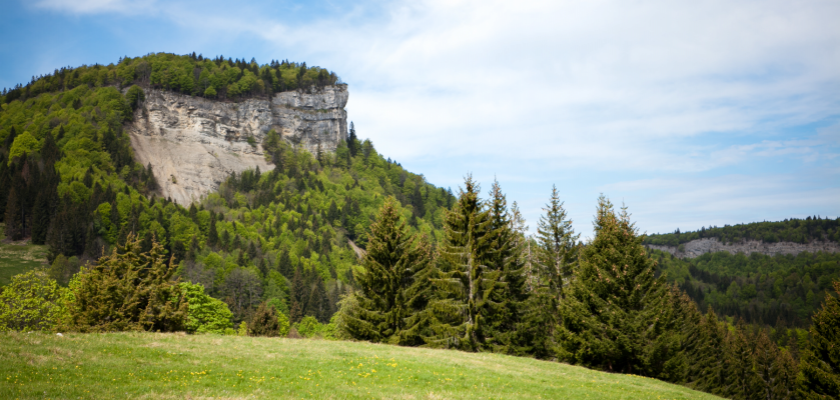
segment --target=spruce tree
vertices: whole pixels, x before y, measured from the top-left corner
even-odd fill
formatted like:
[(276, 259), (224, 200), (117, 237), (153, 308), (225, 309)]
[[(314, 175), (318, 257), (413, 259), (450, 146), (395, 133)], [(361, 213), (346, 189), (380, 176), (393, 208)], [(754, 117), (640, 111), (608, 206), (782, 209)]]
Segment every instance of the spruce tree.
[[(798, 386), (798, 394), (800, 398), (809, 400), (814, 399), (836, 400), (840, 398), (840, 299), (827, 293), (822, 309), (812, 317), (812, 323), (809, 330), (810, 336), (807, 348), (802, 353)], [(840, 296), (840, 282), (834, 282), (833, 285), (836, 292), (836, 296)]]
[(74, 293), (74, 301), (70, 304), (73, 328), (83, 332), (99, 332), (133, 330), (162, 331), (167, 332), (183, 330), (187, 315), (187, 303), (181, 294), (178, 280), (172, 280), (178, 265), (166, 263), (163, 246), (154, 241), (151, 252), (145, 253), (140, 251), (140, 240), (133, 235), (129, 235), (128, 241), (122, 245), (117, 246), (110, 255), (101, 258), (97, 265), (88, 267), (78, 274), (75, 283), (71, 282), (70, 288)]
[(346, 307), (341, 312), (348, 334), (355, 339), (389, 343), (414, 344), (416, 336), (403, 332), (411, 322), (418, 323), (411, 317), (425, 306), (418, 297), (423, 295), (421, 287), (429, 287), (428, 277), (422, 275), (427, 269), (429, 262), (429, 249), (426, 243), (409, 234), (405, 222), (401, 221), (396, 200), (389, 196), (383, 205), (376, 220), (370, 227), (367, 251), (362, 262), (366, 272), (356, 277), (359, 289), (355, 296), (354, 307)]
[(667, 288), (655, 275), (655, 262), (648, 257), (635, 228), (625, 209), (617, 216), (610, 201), (600, 196), (595, 223), (595, 238), (583, 251), (578, 271), (567, 292), (564, 301), (560, 304), (562, 321), (560, 336), (563, 357), (576, 363), (605, 370), (625, 373), (648, 374), (646, 355), (650, 346), (658, 341), (664, 327), (666, 310)]
[(501, 272), (500, 289), (491, 292), (491, 300), (483, 312), (487, 323), (485, 331), (485, 342), (497, 352), (513, 354), (524, 354), (528, 346), (526, 342), (516, 337), (516, 329), (524, 312), (524, 305), (528, 297), (524, 264), (521, 255), (522, 249), (519, 234), (514, 228), (507, 206), (506, 198), (497, 180), (491, 187), (488, 209), (490, 216), (490, 228), (493, 239), (490, 256), (489, 269)]
[(726, 382), (726, 349), (727, 333), (726, 329), (719, 321), (716, 314), (710, 307), (699, 323), (696, 329), (686, 338), (685, 349), (689, 367), (685, 380), (683, 384), (693, 389), (720, 395), (724, 393), (724, 389)]
[(558, 300), (564, 297), (562, 288), (567, 284), (573, 273), (573, 268), (577, 260), (578, 249), (576, 245), (579, 235), (575, 235), (571, 220), (567, 218), (567, 214), (560, 199), (556, 186), (553, 186), (549, 203), (542, 209), (546, 214), (540, 217), (537, 230), (537, 241), (539, 245), (537, 256), (541, 281), (547, 284), (550, 290)]
[(279, 323), (277, 313), (274, 307), (261, 302), (256, 311), (250, 320), (248, 326), (248, 331), (251, 336), (261, 336), (274, 337), (279, 335)]
[(726, 385), (723, 392), (727, 397), (738, 400), (742, 400), (747, 399), (756, 388), (756, 379), (754, 367), (754, 355), (752, 344), (755, 343), (754, 337), (747, 332), (743, 320), (741, 320), (734, 331), (728, 335), (724, 352), (726, 364)]
[(444, 242), (441, 249), (441, 270), (438, 278), (433, 280), (437, 288), (437, 298), (432, 304), (436, 320), (432, 327), (435, 335), (427, 339), (429, 345), (459, 348), (470, 351), (477, 351), (485, 348), (485, 319), (496, 293), (504, 290), (502, 275), (503, 271), (494, 268), (494, 245), (497, 234), (492, 228), (491, 214), (479, 197), (479, 185), (468, 175), (464, 187), (453, 210), (447, 213), (444, 223)]

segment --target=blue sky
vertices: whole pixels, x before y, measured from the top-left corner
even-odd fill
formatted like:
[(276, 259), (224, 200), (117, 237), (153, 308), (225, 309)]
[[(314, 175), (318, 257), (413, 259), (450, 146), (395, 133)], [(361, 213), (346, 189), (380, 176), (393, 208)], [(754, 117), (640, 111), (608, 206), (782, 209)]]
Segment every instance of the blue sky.
[(557, 185), (577, 231), (589, 237), (597, 195), (602, 192), (617, 204), (625, 203), (641, 231), (651, 233), (811, 215), (840, 216), (840, 23), (840, 1), (725, 0), (692, 2), (599, 0), (583, 1), (462, 1), (458, 0), (266, 2), (122, 0), (4, 0), (0, 26), (0, 87), (9, 87), (62, 66), (116, 62), (121, 55), (137, 56), (151, 52), (198, 53), (211, 56), (302, 61), (334, 70), (350, 87), (349, 115), (361, 137), (371, 138), (378, 150), (432, 183), (455, 190), (469, 172), (488, 189), (496, 176), (511, 201), (517, 201), (533, 231), (553, 183)]

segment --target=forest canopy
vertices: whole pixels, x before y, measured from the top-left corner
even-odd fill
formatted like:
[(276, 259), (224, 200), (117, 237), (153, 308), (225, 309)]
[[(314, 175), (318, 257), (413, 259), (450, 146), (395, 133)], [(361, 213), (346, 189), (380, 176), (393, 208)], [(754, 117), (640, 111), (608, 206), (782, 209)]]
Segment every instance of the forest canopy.
[(151, 53), (141, 57), (123, 57), (116, 64), (83, 66), (75, 68), (65, 67), (43, 76), (35, 77), (27, 84), (4, 90), (0, 95), (0, 104), (10, 103), (16, 100), (24, 101), (44, 93), (56, 92), (74, 89), (80, 85), (91, 87), (115, 86), (120, 88), (134, 85), (162, 89), (189, 95), (225, 100), (237, 100), (246, 98), (272, 95), (279, 92), (301, 89), (308, 90), (341, 83), (338, 75), (326, 69), (315, 66), (308, 67), (306, 63), (273, 60), (267, 64), (260, 65), (256, 60), (234, 59), (218, 56), (213, 59), (194, 54), (178, 55), (167, 53)]
[(681, 232), (678, 228), (674, 233), (660, 234), (650, 234), (645, 239), (644, 244), (649, 245), (677, 246), (695, 240), (705, 238), (715, 238), (725, 243), (735, 243), (744, 240), (754, 240), (769, 243), (784, 242), (807, 243), (813, 241), (819, 241), (840, 242), (840, 217), (833, 219), (816, 216), (810, 216), (803, 219), (792, 218), (776, 222), (758, 222), (745, 224), (704, 227), (696, 231)]

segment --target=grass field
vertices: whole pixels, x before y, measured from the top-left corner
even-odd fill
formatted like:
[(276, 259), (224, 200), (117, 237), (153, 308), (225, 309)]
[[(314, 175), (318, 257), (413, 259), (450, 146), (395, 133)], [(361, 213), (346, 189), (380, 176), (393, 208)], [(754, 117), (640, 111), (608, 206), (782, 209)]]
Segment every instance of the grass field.
[[(41, 245), (33, 245), (26, 242), (0, 243), (0, 286), (6, 285), (10, 282), (10, 278), (15, 275), (25, 272), (40, 266), (46, 266), (47, 246)], [(5, 238), (4, 226), (0, 223), (0, 239)]]
[(45, 333), (7, 333), (0, 336), (0, 399), (94, 399), (117, 398), (148, 399), (255, 399), (259, 398), (350, 399), (714, 399), (718, 397), (647, 378), (598, 372), (558, 363), (492, 354), (409, 348), (363, 343), (292, 339), (148, 333), (66, 334), (62, 337)]

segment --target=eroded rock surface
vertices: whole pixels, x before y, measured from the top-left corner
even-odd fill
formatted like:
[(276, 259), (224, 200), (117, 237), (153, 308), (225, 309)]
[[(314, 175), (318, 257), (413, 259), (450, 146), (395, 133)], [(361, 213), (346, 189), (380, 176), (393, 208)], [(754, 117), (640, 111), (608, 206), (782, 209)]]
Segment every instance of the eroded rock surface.
[(738, 243), (727, 244), (721, 242), (716, 238), (703, 238), (684, 243), (682, 252), (678, 247), (651, 245), (646, 245), (646, 247), (667, 252), (681, 258), (694, 258), (707, 253), (726, 251), (732, 254), (743, 253), (748, 255), (752, 253), (758, 253), (771, 256), (782, 254), (796, 255), (802, 252), (816, 253), (820, 251), (830, 253), (840, 252), (840, 244), (835, 242), (817, 241), (804, 244), (789, 242), (766, 243), (762, 241), (749, 240)]
[(135, 115), (135, 121), (127, 128), (138, 161), (144, 165), (150, 164), (161, 188), (161, 194), (183, 205), (188, 205), (215, 190), (231, 173), (259, 167), (263, 172), (274, 168), (265, 159), (261, 144), (267, 133), (273, 129), (294, 145), (315, 153), (320, 145), (321, 151), (334, 151), (347, 129), (345, 105), (348, 99), (347, 85), (335, 85), (309, 93), (295, 91), (278, 93), (271, 99), (249, 99), (238, 103), (214, 101), (155, 89), (145, 89), (146, 99)]

